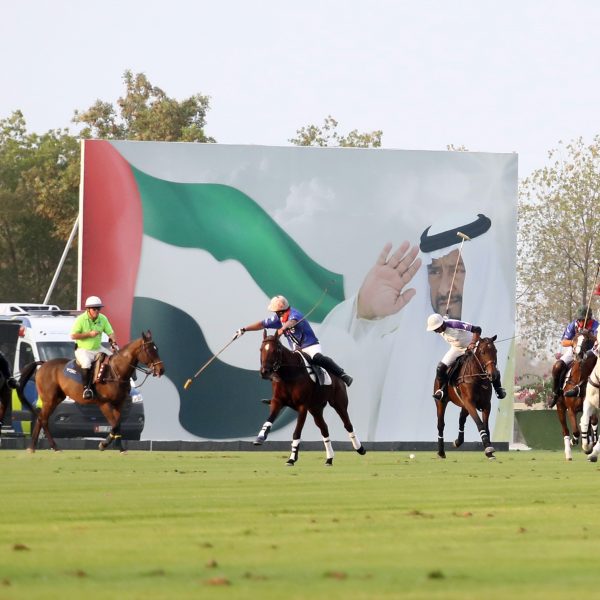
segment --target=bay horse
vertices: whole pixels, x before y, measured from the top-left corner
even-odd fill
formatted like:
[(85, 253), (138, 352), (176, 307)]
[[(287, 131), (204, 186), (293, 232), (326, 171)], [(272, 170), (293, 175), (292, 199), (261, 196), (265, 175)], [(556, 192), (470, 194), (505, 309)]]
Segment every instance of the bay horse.
[[(495, 450), (490, 441), (489, 418), (491, 406), (492, 380), (499, 376), (497, 365), (497, 350), (494, 344), (497, 336), (489, 338), (482, 338), (476, 343), (475, 348), (459, 358), (460, 362), (447, 385), (447, 394), (441, 399), (436, 399), (438, 439), (438, 446), (437, 455), (441, 458), (446, 458), (444, 446), (444, 430), (445, 424), (444, 417), (447, 405), (449, 401), (460, 407), (459, 426), (459, 436), (454, 442), (455, 447), (460, 447), (464, 441), (464, 429), (467, 417), (470, 415), (477, 427), (480, 435), (486, 457), (491, 460), (495, 459), (494, 454)], [(481, 412), (481, 419), (477, 412)]]
[[(58, 450), (48, 427), (48, 419), (58, 405), (68, 396), (79, 404), (97, 404), (111, 426), (111, 430), (106, 439), (100, 442), (99, 449), (104, 450), (114, 441), (116, 446), (120, 451), (124, 451), (120, 432), (122, 408), (125, 400), (130, 391), (130, 379), (136, 369), (141, 370), (156, 377), (162, 376), (165, 371), (150, 330), (142, 333), (142, 337), (131, 342), (109, 357), (107, 375), (103, 383), (95, 383), (96, 392), (93, 399), (83, 399), (83, 387), (81, 383), (65, 375), (64, 370), (69, 359), (63, 358), (31, 363), (22, 370), (18, 391), (20, 399), (23, 395), (23, 388), (37, 367), (41, 365), (36, 375), (36, 385), (39, 397), (43, 402), (32, 435), (29, 451), (34, 453), (41, 429), (43, 429), (52, 450)], [(140, 368), (137, 363), (146, 364), (147, 370)]]
[[(574, 359), (566, 374), (565, 380), (556, 404), (557, 414), (561, 425), (563, 436), (565, 457), (568, 461), (572, 460), (571, 448), (578, 445), (583, 430), (586, 434), (582, 447), (586, 452), (590, 450), (597, 437), (597, 417), (593, 418), (591, 431), (589, 421), (583, 425), (584, 429), (580, 430), (576, 415), (582, 411), (586, 392), (587, 380), (593, 369), (596, 362), (596, 356), (589, 350), (594, 346), (595, 336), (586, 330), (581, 330), (573, 340), (573, 351)], [(571, 428), (571, 434), (569, 430), (569, 424)]]
[(283, 346), (278, 335), (269, 335), (263, 330), (263, 339), (260, 349), (261, 364), (260, 371), (261, 378), (272, 380), (272, 397), (270, 401), (270, 414), (253, 444), (261, 445), (265, 442), (273, 424), (283, 407), (287, 406), (299, 412), (292, 438), (291, 453), (285, 465), (292, 466), (298, 461), (302, 429), (309, 412), (321, 433), (326, 452), (326, 466), (333, 466), (334, 452), (330, 439), (328, 427), (323, 417), (323, 411), (328, 403), (339, 415), (348, 434), (353, 447), (359, 454), (364, 455), (366, 451), (355, 434), (348, 413), (348, 398), (345, 383), (336, 376), (330, 375), (331, 383), (322, 385), (312, 380), (310, 373), (314, 368), (308, 364), (299, 351), (291, 351)]

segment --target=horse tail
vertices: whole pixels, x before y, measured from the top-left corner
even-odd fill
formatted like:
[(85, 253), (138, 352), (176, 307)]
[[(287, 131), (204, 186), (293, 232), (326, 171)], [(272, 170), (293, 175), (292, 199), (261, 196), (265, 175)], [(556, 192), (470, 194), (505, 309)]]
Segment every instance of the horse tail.
[(17, 394), (22, 405), (27, 407), (33, 415), (37, 415), (38, 411), (25, 396), (24, 391), (25, 386), (39, 365), (40, 366), (46, 361), (35, 361), (28, 364), (20, 371), (20, 376), (19, 383), (16, 390)]

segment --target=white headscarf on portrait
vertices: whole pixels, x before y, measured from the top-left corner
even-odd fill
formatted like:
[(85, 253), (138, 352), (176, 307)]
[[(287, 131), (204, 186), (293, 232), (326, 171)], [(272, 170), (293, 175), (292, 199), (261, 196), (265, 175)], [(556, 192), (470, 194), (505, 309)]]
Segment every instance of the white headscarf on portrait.
[[(426, 228), (421, 235), (420, 244), (424, 265), (413, 281), (418, 293), (409, 306), (395, 339), (386, 378), (383, 387), (375, 439), (391, 440), (434, 441), (436, 432), (436, 411), (432, 393), (436, 366), (447, 349), (447, 345), (439, 335), (425, 332), (427, 317), (434, 312), (445, 313), (450, 284), (460, 253), (464, 274), (459, 264), (450, 299), (449, 315), (482, 327), (484, 337), (499, 333), (500, 337), (513, 334), (511, 304), (502, 297), (502, 274), (492, 259), (495, 240), (493, 222), (484, 214), (454, 212)], [(502, 373), (506, 362), (508, 348), (507, 344), (498, 346), (498, 367)], [(478, 440), (478, 432), (474, 429), (466, 439)], [(465, 234), (471, 239), (464, 242), (458, 232)], [(439, 264), (443, 264), (443, 273), (439, 273)]]

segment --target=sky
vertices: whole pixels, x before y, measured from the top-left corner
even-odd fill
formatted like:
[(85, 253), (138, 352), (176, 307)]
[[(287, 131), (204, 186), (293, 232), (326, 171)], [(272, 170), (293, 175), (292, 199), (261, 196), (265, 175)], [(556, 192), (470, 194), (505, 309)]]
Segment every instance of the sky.
[(383, 130), (382, 147), (402, 149), (445, 150), (448, 144), (463, 145), (472, 151), (519, 153), (520, 178), (548, 164), (548, 151), (581, 135), (588, 142), (600, 131), (600, 2), (593, 0), (305, 0), (169, 0), (1, 0), (0, 15), (3, 26), (0, 41), (0, 119), (18, 109), (23, 112), (30, 132), (68, 127), (77, 132), (71, 121), (75, 110), (85, 110), (98, 99), (114, 103), (124, 92), (123, 71), (144, 72), (151, 82), (179, 101), (198, 93), (211, 97), (205, 132), (225, 144), (287, 145), (298, 129), (309, 124), (321, 125), (329, 114), (338, 121), (340, 132)]

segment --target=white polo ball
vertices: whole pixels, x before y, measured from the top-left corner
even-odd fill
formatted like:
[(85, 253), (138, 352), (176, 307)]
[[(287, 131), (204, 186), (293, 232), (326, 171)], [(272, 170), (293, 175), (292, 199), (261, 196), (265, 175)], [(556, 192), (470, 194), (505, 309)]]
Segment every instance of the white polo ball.
[(415, 455), (416, 454), (413, 453), (409, 454), (409, 458), (412, 459), (416, 458), (415, 457)]

